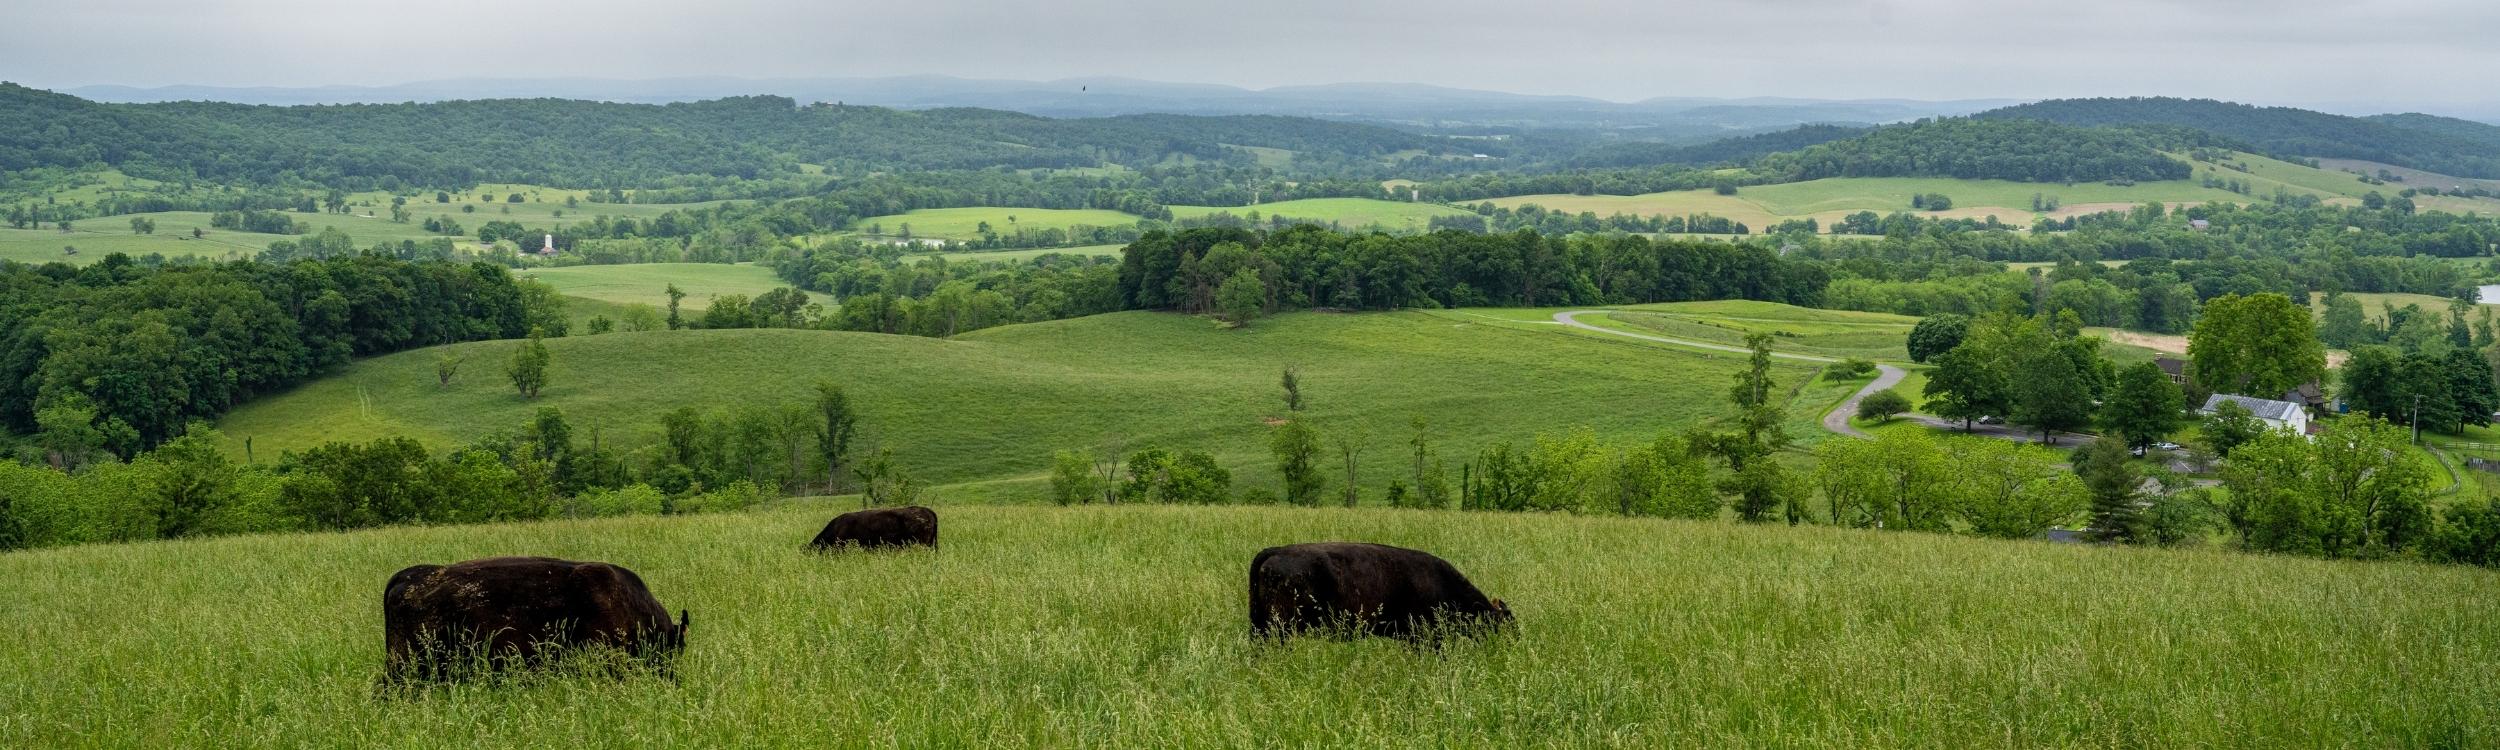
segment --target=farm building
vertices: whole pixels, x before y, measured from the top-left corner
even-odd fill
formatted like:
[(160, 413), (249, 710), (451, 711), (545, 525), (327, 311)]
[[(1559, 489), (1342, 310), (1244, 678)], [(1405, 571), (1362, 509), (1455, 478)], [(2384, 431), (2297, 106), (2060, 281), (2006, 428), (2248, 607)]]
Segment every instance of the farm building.
[(2171, 357), (2160, 357), (2155, 359), (2156, 366), (2175, 384), (2183, 386), (2187, 385), (2189, 381), (2187, 373), (2187, 361)]
[(2308, 409), (2300, 403), (2228, 394), (2215, 394), (2210, 396), (2199, 412), (2210, 416), (2224, 402), (2234, 402), (2249, 411), (2269, 429), (2274, 430), (2288, 429), (2298, 434), (2306, 435), (2310, 433), (2310, 421)]

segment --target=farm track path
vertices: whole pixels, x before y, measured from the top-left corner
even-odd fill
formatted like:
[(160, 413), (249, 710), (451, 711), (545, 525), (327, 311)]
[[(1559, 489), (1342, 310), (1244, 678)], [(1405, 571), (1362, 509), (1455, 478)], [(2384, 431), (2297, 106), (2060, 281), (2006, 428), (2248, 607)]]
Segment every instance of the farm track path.
[[(1837, 408), (1824, 415), (1821, 423), (1828, 431), (1865, 439), (1867, 434), (1848, 423), (1860, 401), (1872, 393), (1897, 385), (1907, 376), (1901, 368), (1887, 364), (1877, 364), (1879, 376), (1854, 393)], [(1581, 314), (1604, 314), (1603, 310), (1573, 310), (1554, 313), (1554, 322), (1574, 328), (1605, 334), (1717, 351), (1751, 354), (1751, 349), (1729, 345), (1636, 333), (1590, 324), (1576, 319)], [(1774, 351), (1771, 357), (1818, 363), (1831, 363), (1841, 361), (1836, 358)]]

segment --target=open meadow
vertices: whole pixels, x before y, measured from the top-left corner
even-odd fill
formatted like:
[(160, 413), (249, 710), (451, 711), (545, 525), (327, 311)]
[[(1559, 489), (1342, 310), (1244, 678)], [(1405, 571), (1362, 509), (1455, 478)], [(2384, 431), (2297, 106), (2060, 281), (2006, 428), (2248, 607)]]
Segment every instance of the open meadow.
[[(446, 235), (425, 230), (424, 221), (436, 217), (458, 223), (468, 234), (452, 238), (472, 248), (477, 228), (491, 221), (512, 221), (537, 230), (603, 217), (651, 219), (673, 210), (708, 207), (721, 202), (673, 204), (609, 204), (582, 202), (570, 208), (563, 204), (564, 196), (585, 193), (529, 185), (489, 185), (453, 198), (453, 203), (436, 203), (431, 193), (410, 197), (406, 206), (411, 215), (406, 223), (390, 221), (388, 193), (349, 194), (350, 213), (277, 211), (281, 215), (308, 226), (313, 233), (332, 227), (348, 234), (358, 248), (404, 240), (423, 241)], [(210, 211), (165, 211), (95, 217), (73, 221), (70, 233), (49, 226), (30, 229), (0, 228), (0, 259), (32, 263), (60, 261), (83, 265), (117, 252), (138, 257), (153, 254), (175, 257), (199, 256), (215, 260), (248, 259), (279, 240), (301, 241), (305, 236), (234, 231), (212, 226)], [(154, 233), (136, 233), (130, 223), (133, 218), (145, 218), (155, 223)], [(514, 191), (523, 194), (523, 203), (507, 202)], [(100, 189), (90, 185), (64, 194)], [(76, 247), (76, 255), (64, 253), (64, 247)], [(193, 238), (192, 229), (203, 231), (203, 237)]]
[[(1983, 219), (1991, 215), (2008, 224), (2027, 225), (2034, 216), (2068, 217), (2159, 201), (2176, 207), (2215, 201), (2245, 203), (2269, 197), (2278, 189), (2348, 203), (2372, 189), (2391, 196), (2402, 186), (2369, 186), (2350, 175), (2249, 154), (2233, 154), (2231, 161), (2249, 167), (2248, 173), (2196, 161), (2196, 178), (2117, 185), (2098, 183), (2056, 184), (1941, 178), (1848, 177), (1743, 187), (1734, 195), (1721, 196), (1706, 188), (1625, 196), (1603, 195), (1529, 195), (1492, 199), (1494, 204), (1510, 207), (1535, 204), (1551, 210), (1579, 213), (1676, 216), (1703, 213), (1729, 218), (1759, 230), (1783, 220), (1812, 218), (1826, 225), (1861, 210), (1883, 214), (1904, 210), (1928, 217)], [(1953, 199), (1954, 207), (1943, 212), (1911, 209), (1912, 196), (1939, 192)], [(2202, 186), (2201, 179), (2208, 174), (2249, 184), (2250, 196)], [(2057, 212), (2032, 211), (2033, 195), (2057, 198), (2061, 204)]]
[(1437, 204), (1393, 201), (1362, 198), (1313, 198), (1259, 204), (1248, 206), (1169, 206), (1176, 219), (1200, 218), (1220, 212), (1246, 218), (1253, 211), (1263, 219), (1274, 216), (1336, 224), (1348, 230), (1359, 230), (1372, 227), (1398, 232), (1425, 232), (1432, 217), (1467, 215), (1467, 211)]
[(902, 237), (906, 231), (914, 238), (970, 241), (982, 239), (981, 228), (985, 223), (993, 233), (1003, 237), (1014, 237), (1019, 230), (1057, 229), (1065, 231), (1078, 226), (1101, 227), (1124, 227), (1136, 224), (1141, 217), (1117, 211), (1093, 209), (1054, 209), (1011, 207), (969, 207), (957, 208), (918, 209), (904, 213), (865, 218), (852, 222), (852, 229), (863, 234), (873, 229), (887, 237)]
[[(2500, 576), (2474, 569), (2319, 561), (2218, 552), (2082, 547), (1908, 533), (1564, 516), (1377, 509), (941, 506), (945, 536), (938, 550), (822, 556), (800, 546), (840, 505), (794, 501), (752, 513), (227, 538), (0, 553), (10, 610), (0, 644), (0, 742), (20, 747), (617, 747), (638, 746), (1145, 747), (2084, 747), (2493, 746), (2500, 739), (2500, 621), (2487, 616)], [(377, 694), (383, 647), (379, 594), (393, 570), (503, 553), (611, 561), (637, 571), (666, 606), (691, 610), (692, 627), (675, 678), (561, 676)], [(1420, 649), (1385, 640), (1258, 643), (1248, 637), (1243, 574), (1252, 555), (1268, 545), (1327, 539), (1372, 540), (1440, 553), (1518, 614), (1516, 626), (1491, 638)]]
[(712, 297), (731, 294), (753, 296), (787, 284), (780, 281), (769, 266), (751, 264), (691, 263), (659, 263), (651, 264), (593, 265), (526, 269), (513, 272), (517, 277), (542, 281), (566, 296), (617, 304), (645, 304), (664, 309), (668, 302), (666, 289), (672, 283), (688, 296), (680, 303), (688, 314), (698, 313), (708, 306)]
[[(898, 462), (929, 482), (971, 484), (939, 493), (1031, 501), (1042, 496), (1042, 475), (1054, 451), (1097, 447), (1113, 436), (1131, 451), (1149, 446), (1206, 450), (1235, 472), (1239, 486), (1273, 482), (1265, 422), (1285, 414), (1276, 382), (1287, 364), (1299, 367), (1311, 414), (1327, 435), (1362, 435), (1373, 457), (1362, 464), (1371, 487), (1409, 472), (1401, 456), (1414, 416), (1428, 418), (1442, 453), (1455, 463), (1487, 444), (1587, 425), (1601, 437), (1645, 440), (1724, 412), (1723, 387), (1743, 364), (1743, 354), (1702, 351), (1608, 337), (1567, 335), (1556, 326), (1522, 329), (1419, 312), (1360, 314), (1294, 313), (1228, 331), (1198, 317), (1134, 312), (981, 330), (950, 339), (785, 329), (621, 333), (551, 339), (550, 385), (535, 401), (519, 398), (501, 372), (514, 342), (461, 343), (358, 361), (336, 375), (244, 405), (219, 423), (238, 454), (248, 438), (259, 461), (328, 441), (407, 435), (439, 448), (522, 426), (540, 406), (559, 407), (583, 434), (596, 429), (610, 445), (637, 446), (653, 440), (661, 413), (686, 405), (715, 410), (801, 402), (819, 378), (843, 384), (865, 411), (864, 436), (892, 446)], [(465, 358), (460, 374), (448, 388), (436, 385), (435, 360), (445, 354)], [(1783, 360), (1775, 373), (1784, 389), (1813, 369)]]

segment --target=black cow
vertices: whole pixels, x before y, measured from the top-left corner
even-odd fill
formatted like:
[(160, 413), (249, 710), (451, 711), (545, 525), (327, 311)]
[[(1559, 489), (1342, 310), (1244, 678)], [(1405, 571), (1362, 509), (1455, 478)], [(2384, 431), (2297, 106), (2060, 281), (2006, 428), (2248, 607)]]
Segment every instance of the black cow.
[(474, 665), (499, 670), (511, 666), (537, 666), (568, 650), (594, 644), (612, 647), (663, 670), (683, 646), (690, 618), (683, 610), (675, 623), (634, 572), (611, 564), (536, 557), (498, 557), (445, 565), (417, 565), (392, 576), (383, 597), (388, 679), (448, 679), (466, 675)]
[(1492, 629), (1512, 620), (1505, 603), (1487, 597), (1448, 562), (1422, 551), (1374, 544), (1336, 542), (1291, 545), (1264, 549), (1251, 562), (1249, 588), (1251, 627), (1258, 636), (1282, 636), (1305, 630), (1410, 638), (1439, 634), (1451, 630)]
[(937, 546), (938, 520), (934, 510), (919, 506), (907, 507), (869, 509), (845, 513), (831, 520), (809, 545), (812, 550), (828, 551), (847, 546), (869, 549), (885, 547)]

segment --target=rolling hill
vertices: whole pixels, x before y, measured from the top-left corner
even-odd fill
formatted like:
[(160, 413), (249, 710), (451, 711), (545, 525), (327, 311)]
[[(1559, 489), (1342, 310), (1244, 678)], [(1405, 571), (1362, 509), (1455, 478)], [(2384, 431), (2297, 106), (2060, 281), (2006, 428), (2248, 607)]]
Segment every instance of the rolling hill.
[[(1910, 211), (1922, 216), (1978, 219), (1993, 216), (2009, 223), (2026, 224), (2035, 216), (2064, 217), (2125, 208), (2142, 203), (2197, 204), (2214, 201), (2244, 203), (2269, 199), (2278, 189), (2290, 194), (2315, 196), (2331, 203), (2352, 205), (2370, 191), (2393, 196), (2403, 184), (2370, 185), (2343, 171), (2313, 167), (2242, 152), (2232, 152), (2221, 162), (2196, 161), (2184, 152), (2170, 155), (2191, 167), (2191, 178), (2117, 184), (2081, 182), (2071, 184), (1919, 177), (1841, 177), (1742, 187), (1733, 195), (1720, 195), (1709, 189), (1680, 190), (1629, 196), (1552, 194), (1492, 198), (1494, 204), (1513, 208), (1530, 204), (1568, 213), (1592, 212), (1602, 217), (1616, 213), (1640, 216), (1708, 213), (1763, 228), (1783, 220), (1813, 218), (1826, 226), (1850, 213)], [(2423, 195), (2416, 199), (2426, 210), (2500, 212), (2500, 200)], [(1955, 202), (1947, 211), (1921, 211), (1910, 208), (1913, 195), (1942, 192)], [(2204, 185), (2204, 178), (2241, 181), (2249, 189), (2246, 195)], [(2034, 212), (2030, 200), (2036, 195), (2060, 200), (2057, 211)]]
[(2403, 116), (2391, 119), (2349, 117), (2287, 107), (2264, 107), (2202, 99), (2141, 97), (2051, 100), (1995, 109), (1974, 116), (1982, 118), (2020, 118), (2089, 126), (2132, 125), (2165, 125), (2192, 128), (2248, 145), (2274, 156), (2362, 159), (2469, 177), (2500, 178), (2500, 148), (2496, 148), (2490, 133), (2500, 133), (2500, 128), (2446, 118)]
[(569, 186), (654, 185), (674, 176), (746, 179), (805, 175), (804, 164), (856, 170), (926, 170), (1151, 165), (1173, 158), (1254, 160), (1231, 146), (1253, 146), (1360, 159), (1449, 148), (1440, 139), (1369, 125), (1261, 115), (1207, 117), (1147, 114), (1065, 121), (995, 110), (959, 108), (914, 111), (800, 102), (780, 96), (750, 96), (661, 105), (542, 99), (280, 107), (201, 102), (106, 104), (10, 84), (0, 84), (0, 171), (106, 165), (150, 179), (262, 184), (301, 180), (352, 191), (405, 186), (463, 187), (480, 182), (522, 182)]
[[(1264, 421), (1284, 414), (1275, 381), (1284, 365), (1299, 366), (1312, 413), (1331, 434), (1362, 434), (1384, 455), (1403, 445), (1411, 417), (1429, 417), (1454, 461), (1491, 442), (1587, 425), (1603, 436), (1648, 438), (1723, 412), (1721, 387), (1741, 364), (1742, 356), (1482, 325), (1467, 317), (1410, 312), (1377, 314), (1289, 313), (1236, 331), (1215, 328), (1204, 318), (1155, 313), (1126, 313), (988, 329), (949, 339), (781, 329), (623, 333), (551, 340), (551, 383), (539, 400), (521, 400), (500, 375), (512, 341), (460, 344), (361, 360), (335, 375), (235, 409), (218, 425), (240, 449), (247, 438), (261, 460), (328, 441), (407, 435), (441, 448), (525, 423), (540, 406), (558, 406), (583, 431), (598, 430), (612, 446), (649, 442), (662, 412), (688, 405), (715, 410), (798, 402), (819, 378), (842, 383), (867, 410), (866, 434), (895, 448), (898, 462), (935, 483), (1037, 479), (1056, 450), (1093, 447), (1115, 434), (1133, 450), (1150, 445), (1208, 450), (1247, 483), (1271, 480)], [(449, 388), (437, 388), (433, 362), (442, 354), (468, 358)], [(1366, 463), (1374, 487), (1407, 471), (1397, 459)], [(1778, 376), (1792, 385), (1809, 370), (1784, 362)]]

